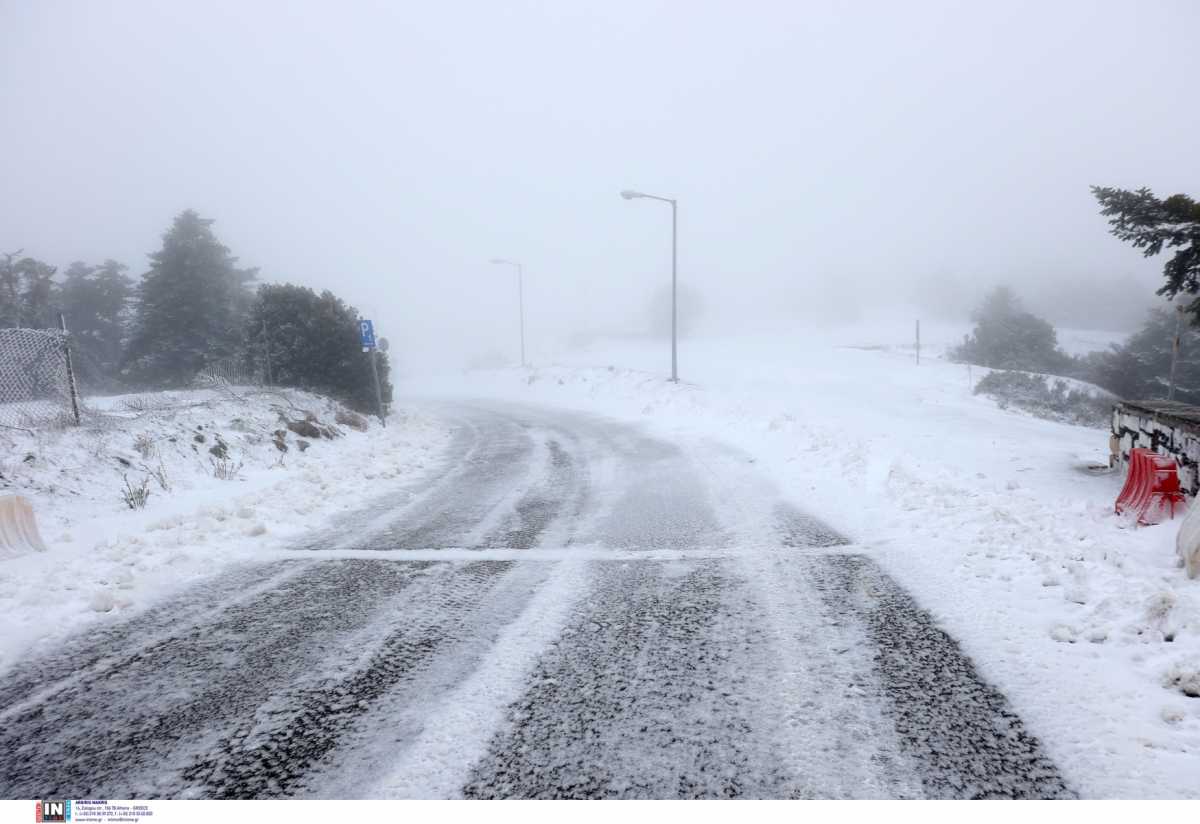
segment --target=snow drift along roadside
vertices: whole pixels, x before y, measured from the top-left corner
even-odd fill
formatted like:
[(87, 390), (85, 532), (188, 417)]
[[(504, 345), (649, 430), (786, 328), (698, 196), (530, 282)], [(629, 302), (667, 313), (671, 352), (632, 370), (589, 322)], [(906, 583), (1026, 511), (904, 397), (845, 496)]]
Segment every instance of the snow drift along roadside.
[[(17, 492), (32, 501), (48, 551), (0, 560), (0, 670), (33, 645), (46, 645), (90, 621), (123, 617), (229, 565), (253, 559), (327, 523), (330, 517), (392, 487), (411, 482), (436, 465), (449, 436), (443, 424), (408, 407), (396, 407), (386, 426), (347, 414), (330, 400), (303, 392), (263, 393), (188, 391), (89, 400), (97, 412), (84, 427), (40, 432), (0, 431), (0, 493)], [(145, 508), (131, 510), (125, 499), (131, 489), (148, 492)]]

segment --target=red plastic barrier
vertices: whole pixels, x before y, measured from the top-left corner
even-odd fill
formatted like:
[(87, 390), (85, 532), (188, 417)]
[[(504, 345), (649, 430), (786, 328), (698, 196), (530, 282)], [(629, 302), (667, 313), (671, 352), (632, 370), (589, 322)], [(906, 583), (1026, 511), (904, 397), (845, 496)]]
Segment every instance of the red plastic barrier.
[(1143, 448), (1134, 448), (1130, 452), (1129, 471), (1124, 486), (1115, 503), (1115, 511), (1119, 514), (1134, 514), (1139, 525), (1149, 525), (1161, 522), (1165, 513), (1174, 518), (1176, 506), (1182, 504), (1184, 499), (1180, 488), (1177, 467), (1174, 459)]

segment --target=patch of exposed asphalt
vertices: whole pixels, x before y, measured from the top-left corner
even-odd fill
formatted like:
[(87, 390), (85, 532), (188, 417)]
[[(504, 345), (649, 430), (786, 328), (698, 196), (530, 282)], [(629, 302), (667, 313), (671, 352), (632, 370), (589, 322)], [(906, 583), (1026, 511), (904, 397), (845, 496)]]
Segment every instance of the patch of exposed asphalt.
[(1027, 730), (1002, 693), (986, 682), (959, 646), (916, 602), (869, 558), (849, 553), (815, 559), (814, 576), (832, 611), (842, 611), (862, 623), (869, 640), (888, 712), (893, 719), (902, 749), (920, 768), (920, 776), (929, 798), (1068, 798), (1074, 795), (1036, 737)]
[(845, 537), (818, 519), (801, 511), (787, 503), (780, 502), (774, 509), (774, 524), (782, 545), (789, 548), (820, 547), (833, 547), (850, 543)]
[(544, 480), (517, 501), (512, 515), (501, 528), (484, 540), (483, 546), (519, 549), (528, 549), (537, 545), (540, 537), (550, 523), (557, 519), (564, 508), (570, 502), (572, 486), (578, 484), (577, 469), (572, 457), (557, 440), (551, 439), (546, 442), (548, 460)]

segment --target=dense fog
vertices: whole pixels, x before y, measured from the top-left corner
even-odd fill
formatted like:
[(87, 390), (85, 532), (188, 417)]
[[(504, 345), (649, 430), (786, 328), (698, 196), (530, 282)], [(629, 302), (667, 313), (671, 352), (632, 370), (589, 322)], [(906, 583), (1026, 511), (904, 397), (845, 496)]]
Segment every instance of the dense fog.
[(337, 292), (392, 338), (399, 368), (515, 357), (516, 272), (489, 259), (522, 261), (530, 351), (545, 358), (572, 338), (662, 331), (670, 276), (670, 209), (666, 203), (619, 198), (625, 187), (679, 200), (679, 276), (688, 335), (855, 320), (881, 310), (963, 320), (987, 289), (1004, 282), (1057, 324), (1121, 331), (1137, 326), (1161, 281), (1160, 266), (1109, 236), (1088, 186), (1151, 187), (1157, 194), (1200, 191), (1195, 152), (1200, 112), (1194, 105), (1200, 7), (1191, 2), (1115, 3), (636, 3), (161, 3), (11, 2), (0, 5), (0, 101), (4, 114), (0, 252), (20, 249), (64, 269), (73, 260), (119, 259), (139, 276), (174, 216), (188, 207), (215, 221), (214, 231), (263, 282), (288, 281)]

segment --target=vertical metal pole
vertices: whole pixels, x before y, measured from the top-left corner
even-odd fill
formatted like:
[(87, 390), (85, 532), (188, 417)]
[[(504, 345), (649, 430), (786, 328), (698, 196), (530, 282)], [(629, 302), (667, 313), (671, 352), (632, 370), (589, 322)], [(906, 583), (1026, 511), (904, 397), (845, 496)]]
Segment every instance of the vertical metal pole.
[(1174, 400), (1176, 384), (1176, 370), (1181, 348), (1181, 329), (1184, 310), (1183, 305), (1181, 304), (1177, 306), (1177, 321), (1174, 339), (1172, 349), (1172, 358), (1170, 370), (1170, 379), (1168, 395), (1168, 400)]
[(377, 348), (372, 347), (370, 354), (371, 358), (372, 373), (374, 381), (374, 386), (377, 399), (377, 407), (382, 426), (386, 429), (386, 419), (378, 371), (378, 352)]
[(916, 321), (916, 342), (915, 346), (916, 358), (916, 365), (920, 365), (920, 322), (918, 318)]
[(678, 382), (677, 362), (677, 202), (673, 198), (670, 202), (672, 207), (672, 359), (671, 378), (672, 382)]
[(266, 379), (268, 387), (273, 385), (273, 378), (269, 347), (270, 339), (267, 324), (265, 318), (262, 323), (263, 339), (263, 346), (265, 359)]
[(69, 341), (69, 337), (64, 314), (59, 312), (60, 328), (63, 334), (63, 343), (68, 377), (70, 398), (74, 421), (77, 426), (81, 423), (80, 407), (77, 387)]
[(524, 320), (523, 297), (523, 265), (517, 262), (518, 276), (519, 308), (520, 324), (521, 363), (522, 367), (526, 367), (525, 342)]

